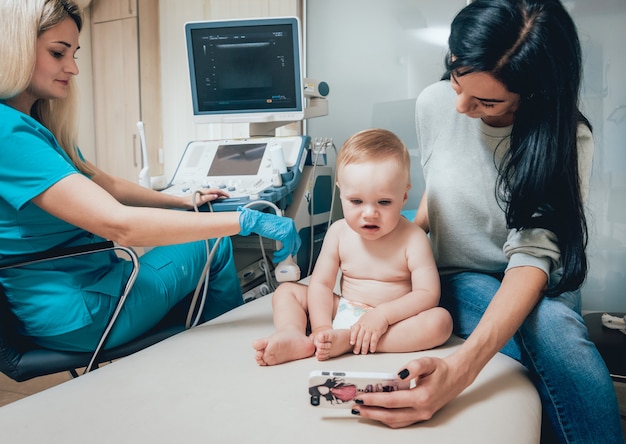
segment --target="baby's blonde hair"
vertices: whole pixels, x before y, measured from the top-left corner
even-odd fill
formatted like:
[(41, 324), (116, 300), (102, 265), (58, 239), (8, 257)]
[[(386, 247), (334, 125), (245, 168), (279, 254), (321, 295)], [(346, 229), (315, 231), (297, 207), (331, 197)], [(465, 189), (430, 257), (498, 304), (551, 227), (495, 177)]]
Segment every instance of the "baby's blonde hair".
[(393, 132), (383, 129), (367, 129), (359, 132), (353, 135), (345, 141), (339, 152), (337, 159), (336, 174), (338, 181), (345, 166), (351, 164), (392, 159), (396, 160), (400, 169), (404, 172), (407, 184), (410, 184), (410, 156), (404, 144)]
[[(0, 45), (0, 100), (12, 99), (25, 91), (30, 87), (36, 61), (37, 39), (42, 33), (69, 18), (75, 22), (80, 33), (83, 23), (82, 14), (79, 7), (71, 0), (0, 0), (0, 28), (3, 34)], [(68, 96), (62, 100), (55, 99), (37, 100), (30, 111), (32, 116), (52, 132), (58, 142), (79, 170), (87, 174), (93, 173), (79, 156), (77, 145), (77, 93), (74, 77), (69, 80)]]

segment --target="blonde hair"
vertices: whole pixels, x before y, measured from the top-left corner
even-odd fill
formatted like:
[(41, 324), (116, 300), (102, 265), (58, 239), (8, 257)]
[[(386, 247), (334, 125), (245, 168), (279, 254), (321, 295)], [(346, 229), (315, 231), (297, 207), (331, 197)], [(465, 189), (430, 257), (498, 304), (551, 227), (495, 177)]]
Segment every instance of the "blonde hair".
[[(80, 9), (72, 0), (0, 0), (0, 28), (4, 34), (0, 42), (0, 100), (11, 99), (26, 91), (30, 86), (36, 61), (37, 38), (43, 33), (69, 17), (75, 22), (80, 33), (83, 21)], [(65, 99), (38, 99), (31, 109), (31, 116), (51, 131), (60, 145), (80, 171), (86, 174), (94, 174), (80, 157), (77, 146), (77, 93), (74, 77), (69, 80), (68, 94)]]
[(367, 129), (359, 132), (347, 139), (341, 148), (337, 157), (336, 165), (336, 175), (338, 180), (345, 166), (350, 164), (392, 159), (396, 160), (399, 168), (404, 172), (408, 184), (410, 184), (410, 156), (408, 151), (403, 143), (393, 132), (383, 129)]

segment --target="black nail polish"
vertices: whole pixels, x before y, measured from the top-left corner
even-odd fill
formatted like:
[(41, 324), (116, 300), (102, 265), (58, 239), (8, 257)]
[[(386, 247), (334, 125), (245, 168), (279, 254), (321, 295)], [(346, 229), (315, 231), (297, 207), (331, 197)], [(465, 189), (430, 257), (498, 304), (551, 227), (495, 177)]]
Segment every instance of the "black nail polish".
[(357, 404), (364, 404), (364, 401), (361, 399), (356, 399), (353, 401)]
[(404, 379), (409, 376), (409, 371), (406, 369), (402, 369), (398, 374), (398, 376), (402, 379)]
[(360, 411), (357, 409), (352, 409), (351, 412), (354, 415), (360, 415)]

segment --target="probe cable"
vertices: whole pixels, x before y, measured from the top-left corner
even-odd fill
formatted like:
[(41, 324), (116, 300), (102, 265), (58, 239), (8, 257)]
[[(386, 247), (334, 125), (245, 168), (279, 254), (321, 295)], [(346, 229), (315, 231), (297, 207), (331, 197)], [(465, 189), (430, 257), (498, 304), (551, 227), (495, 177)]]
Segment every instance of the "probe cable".
[[(197, 326), (202, 315), (206, 301), (208, 289), (210, 265), (220, 243), (222, 239), (222, 237), (216, 239), (214, 246), (210, 248), (209, 240), (205, 239), (207, 255), (207, 260), (204, 267), (193, 295), (186, 321), (186, 329)], [(263, 268), (265, 273), (266, 279), (272, 290), (275, 290), (276, 286), (272, 278), (267, 261), (267, 257), (261, 236), (259, 236), (264, 266)], [(281, 210), (274, 204), (268, 201), (262, 200), (248, 202), (244, 207), (245, 209), (254, 205), (261, 205), (268, 206), (274, 209), (276, 215), (282, 216)], [(193, 195), (193, 205), (195, 213), (200, 211), (197, 204), (197, 196), (202, 194), (200, 190), (196, 190)], [(202, 294), (195, 318), (192, 323), (192, 319), (201, 289)], [(213, 208), (210, 202), (206, 202), (211, 212), (213, 212)]]
[[(222, 239), (221, 237), (216, 239), (215, 243), (212, 249), (210, 247), (209, 239), (205, 239), (205, 244), (207, 255), (207, 259), (192, 298), (185, 325), (187, 329), (197, 326), (199, 322), (206, 302), (206, 298), (208, 290), (209, 276), (210, 265), (220, 243)], [(195, 212), (200, 212), (197, 203), (197, 196), (202, 194), (200, 190), (196, 190), (193, 195), (193, 207)], [(192, 319), (193, 315), (198, 298), (201, 288), (202, 290), (202, 294), (195, 318), (192, 323)], [(211, 212), (213, 212), (213, 208), (209, 201), (207, 204)]]

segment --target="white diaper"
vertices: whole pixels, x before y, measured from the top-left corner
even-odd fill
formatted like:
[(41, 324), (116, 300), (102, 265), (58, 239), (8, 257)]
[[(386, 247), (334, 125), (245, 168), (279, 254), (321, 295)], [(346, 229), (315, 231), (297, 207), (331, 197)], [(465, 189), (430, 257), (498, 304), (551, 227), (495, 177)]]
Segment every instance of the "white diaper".
[(360, 317), (368, 311), (374, 308), (366, 304), (353, 301), (341, 297), (339, 302), (338, 309), (332, 324), (333, 329), (348, 329), (359, 320)]

